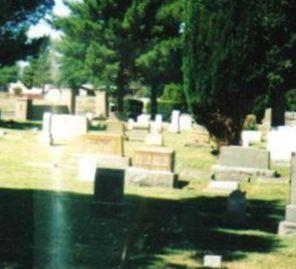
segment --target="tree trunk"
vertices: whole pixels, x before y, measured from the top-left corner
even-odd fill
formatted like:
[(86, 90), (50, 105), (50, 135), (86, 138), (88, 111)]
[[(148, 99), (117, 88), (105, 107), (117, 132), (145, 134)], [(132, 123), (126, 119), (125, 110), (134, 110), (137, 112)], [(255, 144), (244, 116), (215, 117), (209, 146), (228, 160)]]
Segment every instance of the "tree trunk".
[(71, 89), (71, 93), (70, 108), (70, 114), (71, 114), (75, 115), (76, 111), (76, 101), (77, 89)]
[(150, 99), (151, 111), (151, 116), (152, 120), (154, 120), (157, 113), (157, 87), (153, 85), (151, 87)]
[(285, 110), (286, 106), (285, 97), (285, 92), (284, 90), (280, 88), (281, 89), (273, 89), (271, 92), (271, 106), (272, 110), (271, 121), (271, 126), (274, 127), (285, 125)]
[(125, 86), (125, 82), (124, 71), (122, 65), (120, 65), (117, 77), (117, 111), (120, 115), (121, 114), (124, 112), (124, 98)]

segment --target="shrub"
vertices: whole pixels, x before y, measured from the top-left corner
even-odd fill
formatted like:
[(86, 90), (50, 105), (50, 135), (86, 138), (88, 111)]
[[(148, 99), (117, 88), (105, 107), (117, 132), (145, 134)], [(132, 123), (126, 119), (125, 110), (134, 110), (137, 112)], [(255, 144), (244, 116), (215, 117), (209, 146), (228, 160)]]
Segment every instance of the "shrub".
[(14, 95), (18, 96), (22, 94), (22, 90), (23, 91), (21, 87), (16, 86), (16, 88), (15, 86), (12, 90), (14, 94)]

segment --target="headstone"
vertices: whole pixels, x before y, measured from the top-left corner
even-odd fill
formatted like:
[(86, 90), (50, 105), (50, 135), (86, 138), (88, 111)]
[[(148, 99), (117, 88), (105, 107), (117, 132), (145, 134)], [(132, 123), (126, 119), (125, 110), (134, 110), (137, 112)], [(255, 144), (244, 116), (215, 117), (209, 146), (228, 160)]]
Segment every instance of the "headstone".
[(193, 146), (200, 147), (206, 145), (210, 143), (210, 137), (209, 133), (205, 130), (201, 130), (203, 129), (199, 130), (191, 130), (187, 135), (186, 146)]
[(274, 161), (282, 161), (289, 162), (291, 157), (291, 153), (296, 150), (296, 127), (294, 127), (282, 126), (272, 130), (268, 133), (267, 140), (267, 149), (270, 151), (271, 155), (271, 159)]
[(272, 110), (271, 108), (267, 108), (265, 111), (264, 117), (262, 123), (265, 125), (270, 127), (271, 125), (272, 114)]
[(228, 196), (227, 203), (227, 212), (226, 214), (227, 218), (227, 222), (232, 225), (242, 225), (245, 223), (246, 219), (247, 199), (246, 201), (245, 193), (239, 190), (235, 190)]
[(109, 109), (108, 106), (108, 97), (107, 93), (102, 91), (98, 91), (96, 94), (96, 115), (99, 117), (107, 118), (108, 116)]
[(172, 113), (171, 119), (171, 123), (169, 127), (169, 132), (175, 133), (179, 133), (180, 129), (180, 111), (176, 110), (175, 109)]
[(78, 169), (78, 180), (83, 181), (85, 181), (94, 182), (95, 178), (96, 171), (97, 167), (97, 162), (96, 158), (87, 156), (84, 157), (83, 157), (79, 160)]
[(124, 122), (122, 122), (118, 120), (108, 120), (106, 123), (107, 129), (107, 133), (114, 134), (118, 134), (124, 136), (125, 136), (125, 127)]
[(127, 130), (132, 130), (134, 128), (135, 122), (133, 119), (128, 119), (127, 128)]
[(193, 120), (191, 115), (187, 114), (181, 114), (180, 118), (179, 122), (180, 120), (180, 131), (188, 131), (192, 130), (192, 122)]
[(138, 141), (143, 142), (147, 139), (146, 138), (149, 133), (150, 127), (149, 129), (149, 124), (147, 125), (142, 125), (136, 124), (132, 127), (134, 128), (128, 132), (128, 137), (130, 141)]
[(32, 113), (32, 100), (31, 100), (27, 98), (20, 98), (16, 100), (15, 117), (16, 120), (19, 120), (24, 121), (29, 120)]
[(52, 115), (53, 114), (48, 112), (43, 114), (42, 131), (40, 136), (39, 141), (48, 145), (52, 145), (53, 143), (53, 139), (51, 129)]
[(79, 143), (81, 147), (81, 151), (84, 153), (91, 154), (103, 155), (112, 156), (116, 156), (120, 157), (124, 156), (123, 139), (124, 138), (120, 135), (114, 134), (94, 134), (91, 133), (80, 136), (78, 139), (78, 143)]
[(286, 111), (285, 114), (285, 125), (291, 126), (295, 126), (296, 124), (296, 112), (294, 112)]
[(59, 142), (63, 141), (63, 142), (67, 141), (72, 140), (78, 137), (78, 136), (86, 134), (88, 130), (88, 125), (87, 118), (84, 116), (72, 115), (57, 115), (53, 114), (51, 117), (51, 124), (50, 129), (51, 133), (54, 143), (57, 141)]
[(133, 166), (139, 168), (150, 170), (165, 171), (174, 172), (175, 158), (175, 154), (174, 150), (166, 148), (146, 147), (148, 148), (144, 147), (143, 148), (139, 148), (135, 150), (133, 158)]
[(163, 128), (162, 123), (162, 115), (159, 115), (159, 114), (155, 116), (155, 121), (151, 123), (151, 133), (161, 133)]
[(205, 255), (204, 258), (204, 267), (211, 268), (217, 268), (215, 269), (221, 268), (222, 264), (222, 257), (217, 255)]
[(286, 207), (286, 213), (285, 220), (280, 223), (278, 233), (281, 235), (296, 234), (296, 153), (294, 152), (292, 153), (291, 162), (291, 167), (290, 194), (290, 199), (289, 203)]
[(230, 193), (234, 191), (239, 189), (239, 182), (231, 181), (220, 181), (212, 180), (208, 186), (206, 190), (208, 192), (215, 192)]
[(245, 141), (249, 141), (248, 142), (248, 144), (256, 143), (260, 143), (262, 139), (262, 133), (260, 131), (256, 131), (244, 130), (243, 132), (242, 130), (242, 135), (241, 135), (243, 143), (247, 143), (247, 142), (243, 142)]
[(135, 151), (133, 158), (133, 167), (129, 167), (126, 171), (126, 183), (131, 185), (142, 186), (148, 186), (172, 188), (174, 187), (176, 183), (177, 177), (174, 173), (175, 152), (173, 150), (164, 148), (140, 148)]
[(125, 173), (123, 169), (114, 169), (98, 168), (96, 172), (95, 178), (94, 201), (95, 203), (114, 204), (122, 204), (124, 196), (124, 175)]
[(213, 177), (218, 180), (233, 180), (237, 181), (246, 180), (256, 179), (258, 177), (275, 177), (275, 172), (270, 169), (270, 154), (268, 151), (260, 149), (250, 148), (235, 146), (230, 146), (228, 147), (222, 147), (221, 150), (219, 160), (219, 164), (212, 167)]
[(164, 141), (163, 140), (163, 135), (160, 133), (151, 133), (146, 136), (145, 142), (147, 145), (156, 146), (163, 146)]
[(83, 153), (79, 160), (78, 171), (78, 179), (81, 180), (94, 181), (94, 171), (98, 168), (111, 168), (124, 169), (129, 166), (130, 162), (130, 158), (124, 156), (123, 138), (121, 135), (111, 134), (87, 134), (79, 137), (76, 141), (76, 145), (78, 145), (78, 151)]
[(150, 115), (146, 114), (142, 114), (138, 116), (137, 119), (137, 123), (141, 125), (149, 125), (151, 117)]

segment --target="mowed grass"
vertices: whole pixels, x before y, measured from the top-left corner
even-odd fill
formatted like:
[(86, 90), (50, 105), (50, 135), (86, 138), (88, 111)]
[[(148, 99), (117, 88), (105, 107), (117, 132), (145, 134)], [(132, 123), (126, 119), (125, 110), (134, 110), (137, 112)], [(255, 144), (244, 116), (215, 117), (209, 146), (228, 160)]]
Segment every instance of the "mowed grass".
[[(205, 254), (217, 254), (223, 256), (223, 267), (234, 269), (295, 268), (296, 260), (296, 237), (277, 237), (277, 225), (284, 217), (285, 205), (288, 199), (288, 187), (289, 167), (275, 167), (285, 176), (281, 179), (261, 181), (253, 183), (242, 183), (242, 189), (247, 192), (248, 204), (247, 221), (244, 227), (230, 227), (225, 220), (226, 195), (207, 193), (205, 189), (209, 181), (211, 165), (215, 163), (217, 157), (211, 155), (211, 145), (198, 148), (183, 146), (186, 142), (186, 134), (165, 134), (165, 145), (176, 150), (176, 170), (184, 184), (183, 188), (177, 189), (143, 188), (129, 187), (125, 189), (125, 206), (118, 211), (109, 210), (102, 215), (102, 208), (93, 207), (93, 184), (77, 180), (77, 162), (80, 154), (72, 144), (50, 147), (38, 143), (38, 136), (31, 130), (7, 130), (7, 135), (0, 138), (0, 217), (0, 268), (12, 269), (27, 268), (100, 268), (104, 269), (115, 268), (167, 268), (171, 269), (202, 268), (202, 259)], [(125, 154), (132, 157), (134, 149), (142, 144), (126, 141)]]

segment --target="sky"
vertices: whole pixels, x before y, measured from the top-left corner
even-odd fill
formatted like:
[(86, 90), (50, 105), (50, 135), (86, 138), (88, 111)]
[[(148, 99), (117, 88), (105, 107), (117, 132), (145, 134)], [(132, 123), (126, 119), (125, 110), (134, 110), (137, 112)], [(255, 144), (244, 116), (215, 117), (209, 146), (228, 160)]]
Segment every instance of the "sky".
[[(46, 22), (41, 20), (37, 25), (31, 26), (28, 32), (28, 36), (31, 38), (37, 38), (45, 35), (49, 35), (53, 38), (55, 38), (59, 37), (60, 34), (52, 29), (51, 28)], [(62, 0), (55, 0), (55, 5), (53, 9), (53, 13), (56, 15), (61, 16), (65, 16), (69, 15), (69, 9), (63, 4)]]

